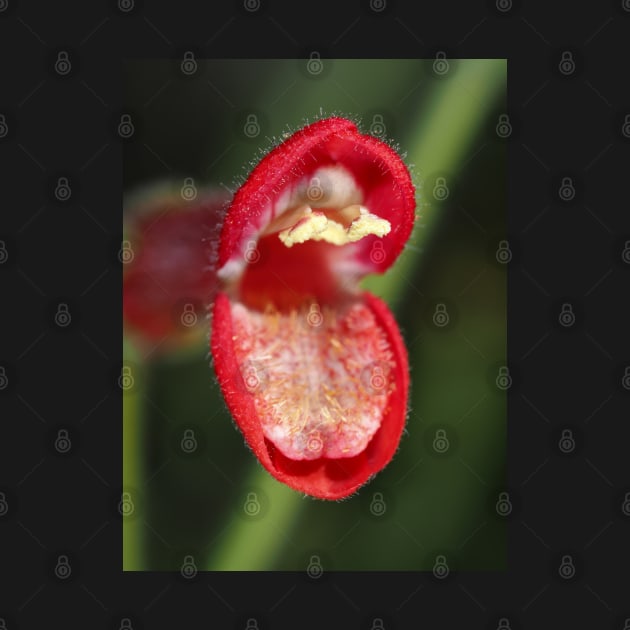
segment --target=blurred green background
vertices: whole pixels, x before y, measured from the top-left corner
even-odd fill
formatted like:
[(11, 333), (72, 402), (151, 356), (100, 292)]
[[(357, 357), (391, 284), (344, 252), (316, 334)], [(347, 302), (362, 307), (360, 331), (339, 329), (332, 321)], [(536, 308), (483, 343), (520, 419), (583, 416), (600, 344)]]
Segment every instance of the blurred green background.
[[(212, 372), (206, 344), (177, 356), (160, 357), (157, 352), (146, 358), (125, 338), (124, 357), (134, 368), (135, 387), (124, 393), (123, 488), (135, 508), (123, 520), (123, 564), (125, 570), (179, 570), (188, 555), (198, 570), (304, 570), (315, 561), (326, 570), (431, 570), (440, 554), (452, 570), (506, 568), (506, 525), (494, 507), (505, 484), (506, 430), (506, 393), (495, 381), (506, 362), (506, 268), (495, 255), (505, 234), (506, 196), (506, 145), (496, 126), (506, 107), (506, 60), (498, 60), (368, 60), (323, 60), (315, 67), (306, 60), (197, 60), (194, 74), (187, 76), (176, 61), (132, 61), (125, 66), (125, 101), (136, 131), (124, 147), (125, 192), (165, 179), (180, 187), (188, 176), (198, 185), (222, 185), (233, 190), (265, 151), (283, 135), (323, 115), (340, 114), (359, 121), (362, 130), (392, 141), (405, 154), (417, 188), (417, 222), (407, 248), (387, 275), (365, 279), (364, 286), (387, 300), (401, 327), (410, 355), (412, 386), (408, 422), (398, 452), (388, 467), (354, 496), (342, 502), (325, 502), (301, 495), (274, 480), (250, 453), (227, 411)], [(191, 454), (181, 449), (182, 440), (192, 432), (197, 446)]]

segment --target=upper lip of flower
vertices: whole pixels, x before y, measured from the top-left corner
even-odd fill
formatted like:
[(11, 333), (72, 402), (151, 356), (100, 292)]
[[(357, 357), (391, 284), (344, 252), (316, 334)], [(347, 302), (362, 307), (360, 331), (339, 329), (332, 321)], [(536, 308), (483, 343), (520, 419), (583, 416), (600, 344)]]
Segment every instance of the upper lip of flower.
[[(414, 220), (414, 190), (407, 170), (397, 153), (387, 145), (373, 137), (359, 134), (354, 123), (342, 118), (329, 118), (315, 123), (298, 132), (266, 156), (252, 172), (243, 186), (237, 191), (224, 224), (219, 249), (217, 275), (228, 286), (245, 273), (250, 262), (246, 254), (265, 237), (277, 231), (282, 242), (289, 247), (301, 239), (322, 241), (344, 246), (326, 248), (326, 261), (338, 265), (342, 275), (359, 277), (371, 272), (383, 272), (394, 262), (409, 236)], [(368, 255), (376, 239), (388, 250), (381, 258)], [(297, 222), (302, 233), (298, 238), (292, 237)]]

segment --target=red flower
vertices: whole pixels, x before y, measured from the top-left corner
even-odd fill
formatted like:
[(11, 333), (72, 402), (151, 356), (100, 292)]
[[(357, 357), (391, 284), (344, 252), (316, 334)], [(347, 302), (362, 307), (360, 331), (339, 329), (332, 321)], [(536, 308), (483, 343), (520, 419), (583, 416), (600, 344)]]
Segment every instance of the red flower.
[(200, 191), (192, 201), (186, 201), (177, 190), (159, 188), (133, 205), (126, 218), (125, 238), (119, 255), (123, 266), (123, 319), (126, 331), (134, 336), (143, 345), (155, 347), (160, 343), (160, 349), (175, 349), (206, 334), (206, 306), (211, 303), (217, 286), (215, 270), (208, 258), (208, 243), (217, 243), (220, 224), (228, 198), (225, 193), (218, 191)]
[(406, 418), (409, 378), (406, 351), (394, 318), (381, 300), (359, 289), (358, 282), (365, 274), (384, 271), (396, 260), (411, 232), (415, 208), (414, 189), (406, 166), (394, 150), (374, 137), (360, 134), (353, 122), (336, 117), (318, 121), (297, 132), (263, 158), (234, 196), (225, 218), (219, 243), (217, 274), (222, 286), (214, 301), (211, 346), (217, 377), (231, 413), (260, 462), (276, 479), (306, 494), (325, 499), (340, 499), (353, 493), (391, 460), (398, 446)]

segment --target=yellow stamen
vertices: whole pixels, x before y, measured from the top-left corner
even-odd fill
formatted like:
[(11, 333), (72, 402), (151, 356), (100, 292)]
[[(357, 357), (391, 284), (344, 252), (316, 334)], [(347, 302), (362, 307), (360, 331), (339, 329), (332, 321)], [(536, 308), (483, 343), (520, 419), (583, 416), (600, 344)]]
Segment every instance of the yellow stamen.
[(314, 211), (308, 206), (304, 207), (302, 216), (290, 227), (279, 232), (279, 239), (288, 247), (311, 240), (328, 242), (339, 246), (358, 241), (368, 235), (384, 236), (390, 232), (391, 226), (389, 222), (371, 213), (365, 208), (355, 204), (339, 211), (340, 217), (355, 216), (347, 228), (341, 223), (327, 216), (322, 211)]

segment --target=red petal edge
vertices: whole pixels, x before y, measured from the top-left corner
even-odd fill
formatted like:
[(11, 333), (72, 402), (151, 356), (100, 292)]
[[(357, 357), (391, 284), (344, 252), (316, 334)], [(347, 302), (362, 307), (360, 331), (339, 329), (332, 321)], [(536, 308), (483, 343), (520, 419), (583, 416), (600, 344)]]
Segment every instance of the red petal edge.
[(409, 374), (407, 353), (395, 319), (383, 301), (366, 291), (362, 296), (363, 302), (371, 311), (387, 337), (395, 359), (394, 378), (396, 389), (390, 396), (380, 427), (364, 451), (354, 457), (342, 459), (330, 459), (324, 458), (308, 461), (295, 461), (286, 457), (269, 441), (265, 438), (255, 408), (252, 396), (246, 392), (237, 361), (232, 338), (233, 330), (230, 301), (226, 294), (218, 293), (214, 304), (211, 346), (216, 374), (228, 407), (245, 437), (247, 443), (270, 474), (293, 489), (321, 499), (335, 500), (348, 497), (390, 462), (397, 449), (406, 420), (409, 385)]

